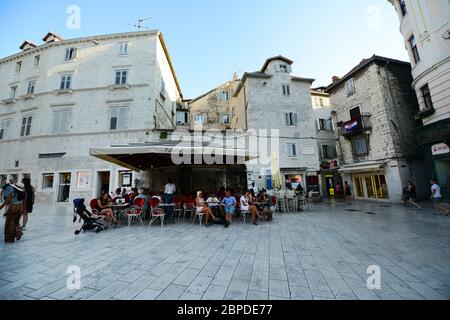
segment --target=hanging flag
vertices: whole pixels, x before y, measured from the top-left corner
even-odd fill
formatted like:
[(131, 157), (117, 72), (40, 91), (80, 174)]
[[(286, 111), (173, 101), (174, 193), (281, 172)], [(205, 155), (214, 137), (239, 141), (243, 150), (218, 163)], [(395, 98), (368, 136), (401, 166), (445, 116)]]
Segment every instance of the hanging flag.
[(351, 131), (357, 128), (358, 126), (358, 121), (356, 120), (351, 122), (350, 122), (345, 125), (345, 130), (347, 131)]

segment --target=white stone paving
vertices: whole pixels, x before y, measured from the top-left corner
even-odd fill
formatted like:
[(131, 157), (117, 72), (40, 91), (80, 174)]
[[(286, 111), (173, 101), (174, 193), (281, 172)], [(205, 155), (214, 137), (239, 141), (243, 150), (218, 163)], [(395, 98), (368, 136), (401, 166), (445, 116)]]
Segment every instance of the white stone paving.
[[(369, 203), (354, 203), (351, 207), (340, 203), (322, 203), (314, 206), (313, 212), (303, 213), (278, 214), (272, 224), (262, 223), (258, 226), (237, 223), (226, 229), (221, 226), (204, 227), (185, 221), (164, 228), (136, 225), (108, 230), (99, 234), (86, 233), (75, 236), (73, 232), (79, 224), (72, 224), (71, 206), (38, 206), (21, 241), (14, 244), (0, 243), (0, 300), (33, 299), (187, 299), (191, 300), (282, 299), (335, 299), (342, 300), (365, 299), (450, 299), (450, 217), (435, 216), (433, 210), (413, 211), (400, 206)], [(81, 290), (69, 290), (66, 286), (67, 268), (72, 265), (81, 267)], [(371, 264), (381, 267), (381, 290), (369, 290), (366, 285), (368, 275), (366, 271)], [(3, 240), (4, 217), (0, 223), (0, 236)]]

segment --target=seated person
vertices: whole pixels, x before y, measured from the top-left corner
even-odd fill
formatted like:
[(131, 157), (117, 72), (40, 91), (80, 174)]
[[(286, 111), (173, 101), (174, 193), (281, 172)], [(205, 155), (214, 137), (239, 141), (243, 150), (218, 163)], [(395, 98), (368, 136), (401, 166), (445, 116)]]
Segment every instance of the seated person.
[(262, 217), (260, 215), (258, 212), (257, 207), (252, 204), (257, 199), (253, 199), (251, 194), (248, 190), (240, 199), (240, 208), (242, 212), (250, 212), (251, 214), (252, 223), (255, 225), (258, 225), (258, 219)]
[(206, 201), (208, 205), (213, 211), (214, 213), (220, 215), (222, 218), (223, 214), (223, 210), (221, 206), (220, 207), (221, 202), (220, 201), (214, 192), (212, 192)]
[(219, 220), (213, 215), (212, 211), (208, 206), (203, 197), (203, 194), (200, 190), (197, 194), (197, 198), (196, 198), (195, 202), (197, 213), (204, 214), (206, 218), (206, 226), (209, 226), (209, 220), (212, 219), (215, 221)]
[(206, 201), (209, 204), (220, 204), (220, 202), (215, 193), (213, 191)]
[(102, 193), (102, 194), (101, 198), (97, 200), (97, 206), (98, 210), (100, 213), (100, 215), (104, 216), (107, 224), (107, 226), (111, 224), (111, 221), (114, 226), (118, 226), (118, 222), (116, 218), (113, 213), (113, 211), (110, 206), (111, 204), (108, 193)]
[(222, 202), (225, 206), (226, 221), (227, 221), (226, 227), (227, 227), (232, 223), (234, 212), (235, 214), (235, 208), (237, 204), (236, 199), (235, 197), (231, 196), (231, 192), (227, 190), (226, 195), (222, 201)]
[(267, 221), (272, 221), (273, 219), (273, 214), (275, 211), (275, 207), (273, 203), (272, 202), (272, 197), (268, 195), (266, 190), (262, 190), (260, 196), (260, 202), (263, 203), (264, 203), (263, 208), (263, 216), (264, 214), (267, 218)]

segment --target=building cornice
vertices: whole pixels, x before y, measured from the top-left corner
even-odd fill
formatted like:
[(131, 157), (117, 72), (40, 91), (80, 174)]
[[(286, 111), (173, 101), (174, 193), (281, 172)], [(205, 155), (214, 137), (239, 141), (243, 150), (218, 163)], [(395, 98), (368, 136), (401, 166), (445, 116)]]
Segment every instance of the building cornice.
[(65, 40), (47, 43), (42, 44), (32, 49), (27, 50), (23, 52), (18, 53), (8, 56), (4, 58), (0, 59), (0, 64), (8, 63), (9, 62), (20, 59), (27, 56), (32, 55), (51, 48), (56, 47), (79, 43), (84, 43), (97, 41), (102, 40), (124, 39), (129, 38), (141, 37), (160, 36), (160, 30), (151, 30), (149, 31), (143, 31), (113, 34), (92, 36)]

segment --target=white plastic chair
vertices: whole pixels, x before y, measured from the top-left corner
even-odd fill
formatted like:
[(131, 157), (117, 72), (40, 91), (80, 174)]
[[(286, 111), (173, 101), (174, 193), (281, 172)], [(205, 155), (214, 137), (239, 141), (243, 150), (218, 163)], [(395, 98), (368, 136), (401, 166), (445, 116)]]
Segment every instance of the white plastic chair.
[(250, 211), (248, 210), (243, 210), (241, 207), (240, 211), (240, 215), (242, 218), (245, 225), (246, 223), (246, 219), (248, 214), (250, 214)]
[(201, 207), (195, 207), (194, 205), (195, 214), (194, 212), (194, 217), (192, 223), (193, 224), (194, 224), (197, 217), (199, 218), (199, 223), (201, 227), (202, 224), (203, 216), (206, 214), (203, 212), (198, 212), (197, 208), (198, 209)]

